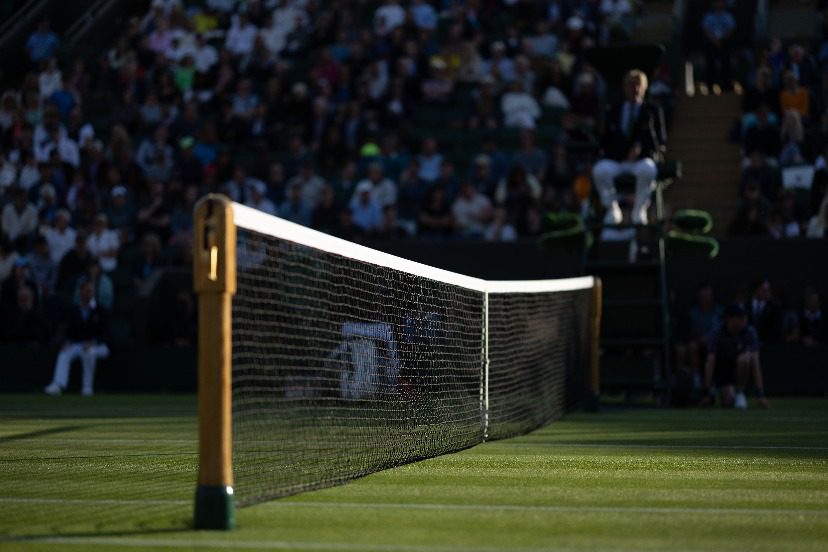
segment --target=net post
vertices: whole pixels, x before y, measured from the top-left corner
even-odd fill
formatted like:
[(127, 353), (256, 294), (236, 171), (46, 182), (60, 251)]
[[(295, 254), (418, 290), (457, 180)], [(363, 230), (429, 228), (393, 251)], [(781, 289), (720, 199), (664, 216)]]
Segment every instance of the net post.
[(590, 357), (590, 368), (588, 406), (588, 410), (597, 410), (600, 392), (600, 335), (602, 308), (602, 280), (598, 277), (594, 277), (594, 284), (592, 290), (592, 317)]
[(231, 423), (231, 299), (236, 290), (236, 231), (231, 200), (222, 195), (210, 194), (198, 201), (194, 209), (194, 240), (193, 263), (194, 289), (198, 297), (198, 324), (199, 332), (198, 377), (199, 457), (199, 466), (194, 513), (194, 528), (199, 529), (230, 530), (235, 526), (235, 511), (233, 491)]

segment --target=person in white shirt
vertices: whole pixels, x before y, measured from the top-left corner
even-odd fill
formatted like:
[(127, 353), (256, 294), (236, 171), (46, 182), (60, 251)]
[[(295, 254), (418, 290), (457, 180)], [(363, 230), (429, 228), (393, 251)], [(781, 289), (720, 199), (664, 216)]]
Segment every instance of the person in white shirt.
[(37, 228), (38, 220), (37, 211), (34, 205), (28, 201), (26, 191), (19, 187), (15, 187), (11, 192), (14, 201), (9, 203), (3, 208), (0, 220), (0, 228), (10, 241), (14, 241), (20, 238), (24, 238), (28, 235), (33, 234)]
[(46, 142), (35, 146), (35, 155), (38, 162), (42, 163), (49, 162), (53, 151), (57, 151), (61, 161), (69, 164), (75, 168), (80, 168), (80, 150), (77, 143), (65, 134), (56, 129), (52, 131), (50, 139)]
[[(374, 162), (369, 165), (368, 172), (368, 177), (358, 183), (357, 188), (361, 183), (366, 183), (371, 186), (371, 197), (383, 208), (392, 205), (396, 205), (398, 196), (397, 185), (391, 179), (384, 177), (384, 169), (381, 163)], [(356, 201), (359, 194), (355, 191), (351, 201)]]
[(98, 214), (95, 218), (93, 229), (87, 239), (87, 247), (92, 254), (96, 256), (99, 260), (101, 268), (104, 272), (110, 272), (117, 267), (117, 256), (120, 245), (118, 232), (108, 228), (108, 217), (104, 214)]
[(56, 213), (54, 227), (48, 227), (40, 231), (48, 241), (50, 253), (53, 262), (58, 265), (66, 253), (74, 247), (76, 239), (76, 231), (70, 226), (71, 216), (68, 210), (64, 209), (59, 209)]
[(394, 0), (386, 0), (384, 4), (375, 11), (373, 22), (375, 31), (378, 35), (383, 36), (387, 35), (397, 27), (401, 25), (405, 22), (405, 10)]
[(57, 58), (51, 58), (48, 63), (47, 67), (44, 71), (40, 73), (38, 80), (39, 90), (41, 98), (49, 98), (53, 93), (61, 88), (62, 84), (62, 73), (58, 66)]
[(509, 89), (503, 96), (501, 100), (501, 107), (504, 117), (504, 124), (506, 127), (529, 128), (535, 128), (537, 119), (541, 117), (541, 109), (534, 97), (527, 93), (520, 82), (515, 81), (510, 84)]
[(242, 57), (249, 56), (254, 49), (255, 41), (258, 31), (257, 27), (250, 22), (245, 14), (240, 14), (234, 18), (230, 28), (227, 33), (225, 41), (225, 48), (237, 57)]
[(492, 204), (488, 197), (478, 192), (470, 181), (465, 181), (462, 185), (459, 193), (452, 206), (452, 212), (454, 219), (457, 233), (461, 236), (469, 238), (482, 238), (486, 229), (486, 225), (492, 219)]
[(245, 204), (250, 207), (264, 212), (268, 214), (276, 216), (277, 212), (276, 206), (271, 200), (266, 197), (266, 185), (262, 182), (258, 180), (252, 182), (248, 190), (248, 198)]
[(193, 54), (193, 58), (195, 63), (196, 71), (203, 74), (208, 73), (218, 62), (219, 58), (216, 49), (206, 41), (203, 35), (198, 34), (196, 38), (196, 46)]
[(439, 177), (441, 167), (444, 156), (437, 151), (437, 141), (433, 138), (429, 137), (424, 140), (422, 145), (421, 152), (417, 157), (419, 165), (419, 170), (417, 176), (422, 180), (429, 183), (436, 181)]

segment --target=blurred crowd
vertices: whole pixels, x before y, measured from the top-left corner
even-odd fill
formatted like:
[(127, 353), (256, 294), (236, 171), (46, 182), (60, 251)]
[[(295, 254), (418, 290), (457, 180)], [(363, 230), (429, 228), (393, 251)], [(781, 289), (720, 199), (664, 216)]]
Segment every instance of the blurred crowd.
[[(189, 262), (193, 204), (203, 193), (220, 192), (257, 209), (346, 238), (403, 237), (505, 241), (539, 233), (543, 213), (556, 210), (582, 211), (588, 203), (590, 158), (571, 154), (569, 144), (593, 140), (605, 106), (607, 85), (582, 56), (587, 47), (622, 39), (633, 31), (639, 3), (629, 0), (554, 0), (535, 2), (508, 0), (374, 1), (256, 0), (153, 0), (146, 15), (130, 19), (115, 43), (95, 60), (72, 58), (44, 20), (25, 42), (31, 69), (0, 97), (0, 268), (2, 332), (14, 339), (46, 333), (51, 311), (76, 300), (79, 279), (95, 279), (98, 304), (110, 308), (122, 292), (133, 297), (158, 267)], [(22, 325), (23, 313), (34, 313), (45, 319)]]
[[(828, 182), (828, 69), (828, 12), (823, 5), (822, 11), (815, 11), (814, 19), (822, 18), (821, 38), (814, 43), (797, 42), (785, 43), (775, 37), (753, 60), (743, 89), (741, 118), (732, 130), (733, 138), (742, 145), (742, 175), (738, 190), (740, 201), (729, 229), (731, 234), (742, 236), (771, 236), (775, 238), (824, 238), (828, 227), (828, 198), (825, 193)], [(716, 65), (710, 86), (726, 86), (731, 80), (730, 62)]]

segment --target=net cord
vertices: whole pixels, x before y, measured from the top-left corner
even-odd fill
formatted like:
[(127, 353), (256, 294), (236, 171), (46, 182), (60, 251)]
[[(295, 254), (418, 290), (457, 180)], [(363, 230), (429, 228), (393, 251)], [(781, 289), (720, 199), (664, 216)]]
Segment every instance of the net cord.
[(414, 275), (483, 293), (536, 293), (570, 291), (593, 288), (594, 280), (592, 276), (548, 280), (504, 281), (485, 280), (441, 269), (406, 259), (329, 235), (277, 217), (238, 203), (233, 203), (234, 223), (239, 227), (327, 252), (344, 256), (375, 265), (391, 269), (410, 273)]

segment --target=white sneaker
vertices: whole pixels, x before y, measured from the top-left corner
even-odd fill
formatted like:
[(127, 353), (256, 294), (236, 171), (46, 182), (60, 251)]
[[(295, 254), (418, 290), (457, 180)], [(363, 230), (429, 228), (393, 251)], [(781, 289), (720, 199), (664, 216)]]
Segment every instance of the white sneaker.
[(748, 408), (747, 401), (744, 392), (739, 392), (735, 394), (734, 404), (734, 408), (744, 410)]
[(43, 388), (44, 393), (53, 396), (61, 395), (62, 389), (54, 382)]

